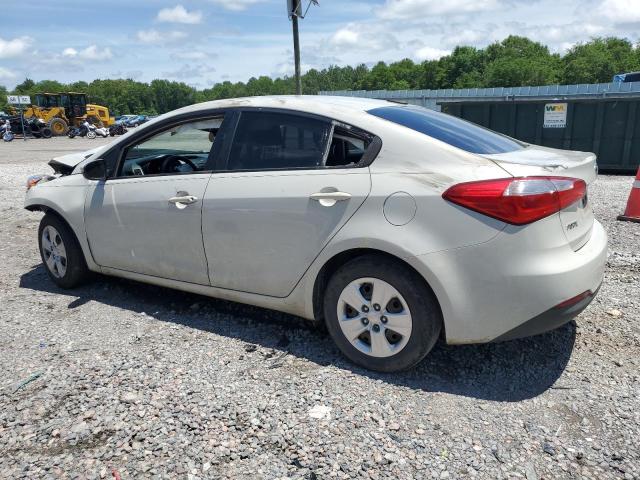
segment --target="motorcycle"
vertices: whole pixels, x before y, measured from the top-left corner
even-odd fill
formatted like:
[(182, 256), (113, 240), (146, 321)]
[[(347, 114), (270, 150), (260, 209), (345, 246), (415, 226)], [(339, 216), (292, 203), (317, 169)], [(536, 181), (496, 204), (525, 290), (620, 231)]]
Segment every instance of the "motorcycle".
[(96, 138), (97, 134), (96, 133), (97, 128), (89, 123), (86, 119), (79, 127), (74, 127), (70, 128), (67, 134), (68, 138), (73, 138), (77, 136), (85, 137), (92, 139)]
[(110, 136), (121, 135), (126, 134), (127, 130), (123, 124), (116, 124), (109, 127), (109, 134)]
[(48, 125), (44, 120), (37, 118), (33, 118), (24, 122), (28, 126), (31, 134), (36, 138), (47, 138), (47, 139), (52, 137), (52, 131)]
[(109, 129), (105, 128), (107, 127), (104, 127), (100, 128), (96, 128), (95, 130), (96, 134), (104, 138), (107, 138), (109, 135)]
[(3, 140), (3, 141), (8, 142), (12, 141), (14, 138), (14, 136), (11, 129), (11, 124), (10, 122), (7, 118), (1, 126), (0, 124), (0, 133)]

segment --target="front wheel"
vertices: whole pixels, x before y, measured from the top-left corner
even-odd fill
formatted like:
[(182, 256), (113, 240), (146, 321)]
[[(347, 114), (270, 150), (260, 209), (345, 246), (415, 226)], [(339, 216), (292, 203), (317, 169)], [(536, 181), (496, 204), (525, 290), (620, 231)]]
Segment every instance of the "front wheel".
[(64, 119), (58, 117), (54, 117), (49, 121), (49, 126), (54, 136), (60, 136), (66, 134), (69, 130), (69, 126)]
[(97, 135), (96, 136), (96, 132), (92, 131), (88, 131), (86, 135), (88, 139), (95, 139)]
[(5, 132), (2, 137), (3, 141), (7, 142), (11, 142), (14, 138), (14, 137), (13, 133), (9, 132)]
[(50, 278), (59, 287), (67, 289), (75, 287), (83, 283), (90, 274), (81, 248), (73, 232), (60, 218), (52, 214), (46, 214), (41, 221), (38, 232), (41, 257)]
[(324, 315), (329, 332), (339, 348), (351, 361), (368, 369), (383, 372), (401, 371), (415, 366), (427, 355), (437, 341), (442, 326), (442, 317), (438, 303), (434, 295), (423, 279), (416, 272), (396, 261), (384, 257), (371, 255), (355, 258), (338, 269), (329, 281), (324, 297)]

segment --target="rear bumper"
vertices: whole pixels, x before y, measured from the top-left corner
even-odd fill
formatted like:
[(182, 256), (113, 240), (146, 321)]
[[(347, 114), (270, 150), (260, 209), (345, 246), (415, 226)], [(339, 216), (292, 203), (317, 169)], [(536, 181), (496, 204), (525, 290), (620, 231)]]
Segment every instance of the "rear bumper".
[[(420, 256), (407, 259), (430, 283), (440, 303), (443, 315), (446, 339), (448, 344), (482, 343), (534, 335), (557, 327), (579, 314), (590, 303), (602, 282), (607, 255), (607, 236), (603, 227), (595, 220), (589, 241), (577, 251), (571, 250), (562, 231), (557, 228), (557, 218), (550, 217), (525, 227), (509, 226), (499, 235), (492, 240), (478, 245)], [(564, 302), (588, 291), (594, 293), (575, 304), (559, 307)]]
[(556, 306), (522, 324), (508, 332), (493, 340), (493, 342), (498, 342), (518, 339), (541, 334), (556, 329), (570, 321), (582, 312), (591, 302), (597, 294), (600, 287), (598, 287), (595, 292), (589, 291), (578, 301), (568, 306)]

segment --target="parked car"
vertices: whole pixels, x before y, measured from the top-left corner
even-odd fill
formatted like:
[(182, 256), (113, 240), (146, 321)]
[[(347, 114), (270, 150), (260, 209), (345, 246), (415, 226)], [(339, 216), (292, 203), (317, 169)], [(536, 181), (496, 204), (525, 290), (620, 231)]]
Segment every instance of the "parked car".
[(136, 115), (138, 116), (133, 116), (127, 119), (126, 119), (124, 123), (126, 127), (136, 127), (147, 122), (149, 120), (147, 116), (145, 115)]
[(115, 117), (115, 124), (118, 125), (125, 125), (128, 120), (132, 119), (137, 117), (137, 115), (121, 115)]
[(189, 106), (162, 117), (102, 147), (53, 159), (50, 164), (58, 176), (35, 176), (28, 180), (25, 209), (45, 211), (38, 233), (39, 248), (49, 277), (59, 287), (70, 288), (83, 284), (91, 271), (274, 309), (326, 323), (329, 332), (346, 357), (367, 368), (385, 372), (411, 368), (427, 354), (441, 335), (450, 344), (493, 342), (541, 333), (571, 320), (592, 301), (602, 281), (607, 249), (607, 234), (593, 216), (586, 189), (596, 177), (595, 154), (552, 149), (526, 144), (451, 116), (418, 107), (377, 100), (336, 97), (283, 97), (222, 100)]

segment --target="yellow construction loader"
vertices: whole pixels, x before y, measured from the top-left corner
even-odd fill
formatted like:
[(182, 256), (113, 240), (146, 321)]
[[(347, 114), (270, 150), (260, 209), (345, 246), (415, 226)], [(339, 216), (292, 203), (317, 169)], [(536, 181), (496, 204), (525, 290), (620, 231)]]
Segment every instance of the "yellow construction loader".
[(43, 93), (35, 95), (35, 103), (24, 111), (24, 118), (36, 117), (45, 121), (50, 127), (54, 135), (66, 135), (69, 126), (80, 126), (85, 120), (99, 127), (110, 126), (115, 123), (114, 117), (110, 116), (108, 108), (100, 105), (88, 104), (86, 94), (73, 92), (55, 93)]

